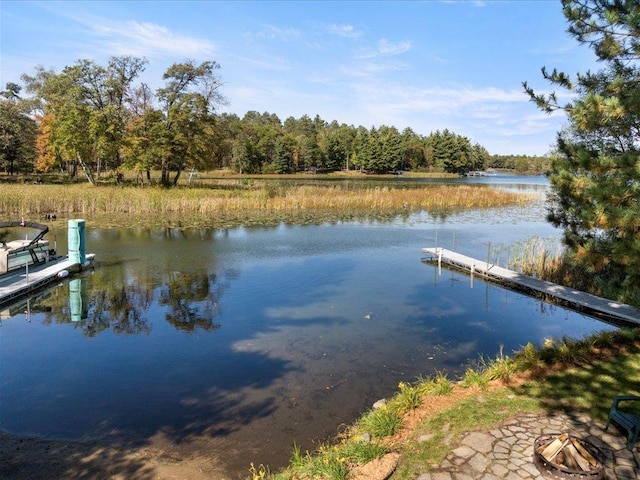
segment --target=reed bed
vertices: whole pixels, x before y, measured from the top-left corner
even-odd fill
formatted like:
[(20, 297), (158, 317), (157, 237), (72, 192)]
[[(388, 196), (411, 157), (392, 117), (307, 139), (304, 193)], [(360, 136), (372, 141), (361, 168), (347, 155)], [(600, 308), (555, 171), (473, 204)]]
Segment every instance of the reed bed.
[(0, 197), (0, 215), (9, 218), (22, 217), (33, 220), (54, 212), (58, 217), (85, 216), (125, 216), (141, 220), (157, 218), (230, 218), (240, 222), (252, 215), (275, 214), (279, 217), (303, 213), (312, 217), (322, 213), (322, 218), (333, 215), (338, 219), (358, 215), (396, 214), (400, 212), (424, 210), (440, 213), (472, 208), (490, 208), (517, 204), (524, 205), (533, 200), (533, 196), (477, 186), (463, 185), (459, 186), (443, 185), (414, 188), (393, 188), (385, 186), (369, 186), (357, 188), (333, 184), (319, 186), (274, 184), (254, 182), (248, 185), (239, 185), (235, 188), (178, 188), (174, 189), (77, 185), (60, 186), (54, 185), (2, 185)]
[(557, 279), (559, 273), (565, 266), (565, 250), (562, 244), (556, 239), (546, 239), (535, 237), (523, 243), (517, 244), (512, 253), (511, 258), (512, 264), (507, 266), (529, 276), (545, 279)]

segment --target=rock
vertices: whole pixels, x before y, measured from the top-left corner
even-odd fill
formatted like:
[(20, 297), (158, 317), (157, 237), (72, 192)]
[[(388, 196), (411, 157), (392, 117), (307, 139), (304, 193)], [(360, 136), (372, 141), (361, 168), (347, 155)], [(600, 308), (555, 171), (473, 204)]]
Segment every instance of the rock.
[(387, 402), (387, 400), (385, 399), (380, 399), (373, 404), (373, 409), (378, 409), (383, 407), (386, 406)]

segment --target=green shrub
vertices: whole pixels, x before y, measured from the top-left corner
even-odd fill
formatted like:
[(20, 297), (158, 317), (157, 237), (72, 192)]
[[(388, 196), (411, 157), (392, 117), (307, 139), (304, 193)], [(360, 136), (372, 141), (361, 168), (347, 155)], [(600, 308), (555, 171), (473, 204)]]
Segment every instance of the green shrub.
[(486, 388), (488, 384), (488, 379), (485, 372), (470, 368), (465, 371), (462, 380), (462, 385), (466, 387), (478, 387), (482, 389)]
[(397, 410), (386, 405), (385, 405), (380, 408), (372, 410), (363, 416), (358, 423), (359, 427), (370, 434), (373, 437), (383, 437), (395, 434), (400, 428), (402, 420)]

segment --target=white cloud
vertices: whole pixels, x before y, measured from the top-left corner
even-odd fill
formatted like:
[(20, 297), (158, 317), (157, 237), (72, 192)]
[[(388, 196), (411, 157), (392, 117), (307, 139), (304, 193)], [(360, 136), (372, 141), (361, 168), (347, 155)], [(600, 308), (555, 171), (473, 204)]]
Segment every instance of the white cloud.
[(334, 35), (347, 38), (356, 39), (361, 36), (361, 32), (357, 31), (354, 26), (345, 24), (343, 25), (332, 24), (327, 27), (328, 32)]
[(175, 33), (163, 26), (152, 23), (132, 21), (120, 22), (109, 21), (104, 19), (94, 19), (84, 23), (92, 27), (94, 36), (104, 40), (110, 53), (116, 55), (124, 55), (128, 54), (149, 57), (156, 57), (175, 56), (199, 58), (210, 56), (216, 51), (214, 45), (209, 41)]
[(399, 71), (408, 69), (408, 65), (401, 62), (394, 62), (388, 61), (384, 62), (368, 61), (369, 62), (362, 63), (357, 66), (348, 66), (350, 67), (343, 66), (339, 68), (339, 72), (346, 77), (359, 78), (374, 78), (376, 74), (391, 71)]
[(284, 59), (276, 57), (272, 57), (268, 59), (259, 59), (243, 56), (233, 55), (229, 55), (228, 58), (237, 60), (237, 61), (245, 66), (254, 67), (261, 70), (272, 71), (288, 71), (292, 68), (288, 61)]
[(392, 56), (401, 54), (406, 52), (411, 49), (411, 42), (406, 41), (394, 43), (387, 39), (383, 38), (377, 42), (377, 51), (380, 55), (385, 56)]
[(383, 103), (385, 109), (404, 112), (420, 112), (424, 113), (453, 115), (467, 108), (485, 104), (523, 103), (529, 101), (523, 92), (512, 90), (505, 90), (492, 87), (486, 88), (461, 87), (457, 88), (429, 87), (431, 88), (409, 87), (401, 85), (372, 84), (353, 85), (356, 93), (363, 98), (374, 98), (379, 102)]
[(384, 38), (375, 43), (375, 48), (366, 48), (355, 54), (355, 59), (360, 60), (381, 57), (391, 57), (405, 53), (411, 49), (412, 45), (410, 41), (398, 42), (393, 42), (385, 38)]
[(278, 27), (271, 25), (265, 25), (261, 31), (255, 33), (254, 37), (259, 39), (276, 40), (285, 42), (292, 40), (299, 39), (301, 35), (300, 31), (294, 28), (286, 28)]

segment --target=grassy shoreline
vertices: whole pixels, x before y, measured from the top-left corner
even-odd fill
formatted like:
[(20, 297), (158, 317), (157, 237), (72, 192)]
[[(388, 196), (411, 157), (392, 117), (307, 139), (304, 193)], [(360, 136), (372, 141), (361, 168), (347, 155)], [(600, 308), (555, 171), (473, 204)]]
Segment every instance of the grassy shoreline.
[[(352, 472), (368, 462), (393, 452), (401, 457), (392, 478), (396, 480), (409, 480), (441, 462), (459, 438), (467, 431), (489, 428), (518, 414), (570, 410), (583, 412), (604, 423), (613, 393), (630, 393), (640, 395), (640, 328), (630, 330), (604, 331), (579, 340), (567, 338), (549, 339), (539, 346), (528, 344), (510, 357), (500, 354), (494, 359), (481, 359), (477, 368), (467, 370), (461, 379), (454, 381), (441, 374), (410, 384), (400, 382), (397, 393), (384, 404), (367, 412), (332, 443), (321, 445), (316, 452), (301, 452), (294, 447), (289, 467), (278, 473), (271, 473), (267, 466), (250, 465), (250, 480), (346, 480)], [(607, 388), (593, 389), (588, 385), (607, 385)]]

